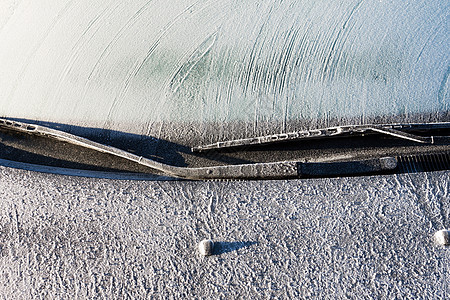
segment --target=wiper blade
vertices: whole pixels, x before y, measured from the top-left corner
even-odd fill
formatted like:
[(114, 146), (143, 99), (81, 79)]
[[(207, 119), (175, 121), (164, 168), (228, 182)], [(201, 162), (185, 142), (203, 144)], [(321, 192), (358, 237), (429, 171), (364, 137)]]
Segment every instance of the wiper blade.
[(312, 177), (330, 175), (334, 176), (344, 175), (370, 174), (392, 170), (397, 167), (397, 158), (393, 157), (387, 157), (355, 161), (343, 162), (312, 163), (297, 161), (286, 161), (262, 163), (231, 165), (191, 168), (174, 166), (162, 163), (110, 146), (95, 142), (85, 138), (62, 131), (43, 126), (13, 121), (5, 119), (0, 119), (0, 127), (11, 130), (50, 137), (59, 140), (119, 157), (132, 161), (153, 169), (158, 170), (168, 176), (186, 179), (200, 180), (219, 179), (274, 179), (293, 178)]
[(405, 124), (364, 125), (353, 125), (332, 127), (320, 129), (306, 130), (288, 133), (276, 134), (264, 136), (218, 142), (211, 144), (193, 147), (192, 151), (197, 152), (238, 147), (258, 145), (264, 145), (288, 141), (297, 141), (349, 135), (371, 133), (379, 133), (396, 137), (402, 139), (413, 141), (419, 143), (434, 144), (434, 136), (424, 137), (404, 132), (412, 130), (425, 130), (449, 128), (450, 122), (444, 122), (442, 123)]

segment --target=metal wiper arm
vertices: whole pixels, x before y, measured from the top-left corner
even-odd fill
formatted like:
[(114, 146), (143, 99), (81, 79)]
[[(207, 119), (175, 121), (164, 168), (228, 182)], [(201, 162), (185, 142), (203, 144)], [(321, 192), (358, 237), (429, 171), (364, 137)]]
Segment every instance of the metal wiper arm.
[(361, 134), (373, 132), (384, 134), (420, 143), (433, 144), (434, 142), (433, 136), (425, 137), (414, 135), (401, 130), (422, 129), (431, 129), (448, 128), (450, 127), (450, 123), (445, 122), (443, 123), (409, 124), (396, 124), (374, 125), (353, 125), (332, 127), (320, 129), (298, 131), (296, 132), (269, 135), (265, 136), (232, 140), (194, 147), (191, 150), (195, 152), (200, 152), (209, 150), (256, 145), (263, 145), (287, 141), (292, 141), (312, 139), (340, 136), (355, 134)]
[(174, 166), (162, 163), (110, 146), (95, 142), (85, 138), (62, 131), (38, 125), (13, 121), (5, 119), (0, 119), (0, 128), (5, 128), (11, 130), (37, 135), (42, 135), (101, 152), (113, 155), (142, 165), (162, 172), (166, 175), (179, 178), (197, 180), (220, 179), (270, 179), (297, 178), (311, 176), (320, 176), (328, 174), (334, 175), (343, 174), (361, 174), (378, 172), (392, 170), (397, 167), (397, 159), (393, 157), (389, 157), (349, 162), (321, 163), (310, 163), (295, 161), (288, 161), (220, 166), (192, 168)]

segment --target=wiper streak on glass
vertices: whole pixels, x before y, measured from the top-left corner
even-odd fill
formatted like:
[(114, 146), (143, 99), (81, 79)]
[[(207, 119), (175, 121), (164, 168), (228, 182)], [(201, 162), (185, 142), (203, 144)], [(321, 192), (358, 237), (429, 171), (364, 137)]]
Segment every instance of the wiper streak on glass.
[(420, 143), (432, 144), (434, 141), (432, 136), (428, 137), (419, 136), (404, 132), (403, 130), (423, 130), (449, 128), (450, 124), (448, 121), (443, 123), (404, 124), (369, 125), (355, 125), (332, 127), (321, 129), (298, 131), (296, 132), (277, 134), (257, 137), (232, 140), (194, 147), (193, 146), (192, 151), (199, 152), (208, 150), (257, 145), (262, 145), (276, 143), (286, 141), (292, 141), (340, 136), (355, 134), (362, 134), (372, 132), (384, 134)]

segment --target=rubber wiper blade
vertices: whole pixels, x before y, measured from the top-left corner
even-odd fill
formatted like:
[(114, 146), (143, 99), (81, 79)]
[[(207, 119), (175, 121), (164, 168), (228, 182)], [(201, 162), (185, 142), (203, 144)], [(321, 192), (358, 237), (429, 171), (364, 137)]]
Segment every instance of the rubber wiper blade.
[(13, 121), (5, 119), (0, 119), (0, 128), (2, 128), (37, 135), (41, 135), (123, 158), (161, 172), (165, 175), (178, 178), (196, 180), (225, 179), (277, 179), (298, 178), (314, 176), (323, 176), (327, 174), (336, 175), (340, 174), (345, 175), (368, 174), (383, 172), (394, 170), (397, 166), (397, 159), (394, 157), (387, 157), (356, 161), (342, 162), (311, 163), (298, 161), (287, 161), (219, 166), (190, 168), (188, 167), (180, 167), (162, 163), (107, 145), (95, 142), (85, 138), (59, 130), (54, 129), (43, 126)]
[(298, 169), (297, 162), (288, 162), (262, 163), (206, 167), (192, 168), (175, 166), (155, 161), (151, 159), (136, 155), (127, 151), (107, 145), (95, 142), (86, 138), (48, 127), (5, 119), (0, 119), (0, 128), (53, 138), (62, 141), (104, 153), (110, 154), (161, 172), (167, 176), (178, 178), (196, 180), (219, 179), (255, 179), (278, 178), (294, 178), (298, 177)]
[(425, 130), (449, 128), (450, 122), (444, 122), (442, 123), (399, 124), (367, 125), (357, 125), (339, 126), (320, 129), (298, 131), (296, 132), (276, 134), (249, 138), (239, 139), (213, 143), (214, 144), (203, 145), (192, 148), (192, 151), (197, 152), (212, 150), (258, 145), (264, 145), (288, 141), (298, 141), (312, 139), (318, 139), (339, 136), (350, 136), (359, 135), (367, 133), (378, 133), (388, 135), (402, 139), (413, 141), (418, 143), (433, 144), (434, 140), (433, 136), (418, 136), (404, 131), (419, 130)]

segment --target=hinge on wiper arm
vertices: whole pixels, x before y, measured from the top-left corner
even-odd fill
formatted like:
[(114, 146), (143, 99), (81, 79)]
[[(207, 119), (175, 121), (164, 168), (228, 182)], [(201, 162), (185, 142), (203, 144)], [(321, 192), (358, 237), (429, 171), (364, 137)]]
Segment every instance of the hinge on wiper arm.
[(402, 131), (403, 130), (407, 130), (418, 129), (422, 130), (427, 129), (433, 129), (448, 128), (450, 123), (430, 123), (426, 124), (399, 124), (377, 125), (355, 125), (331, 127), (327, 128), (301, 131), (263, 136), (257, 137), (232, 140), (194, 147), (191, 150), (195, 152), (200, 152), (209, 150), (256, 145), (262, 145), (276, 143), (286, 141), (293, 141), (311, 139), (323, 138), (336, 136), (374, 132), (392, 136), (420, 143), (433, 144), (434, 142), (433, 136), (425, 137), (412, 134)]

